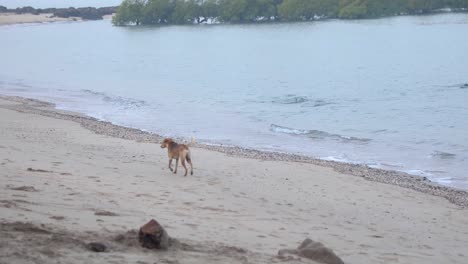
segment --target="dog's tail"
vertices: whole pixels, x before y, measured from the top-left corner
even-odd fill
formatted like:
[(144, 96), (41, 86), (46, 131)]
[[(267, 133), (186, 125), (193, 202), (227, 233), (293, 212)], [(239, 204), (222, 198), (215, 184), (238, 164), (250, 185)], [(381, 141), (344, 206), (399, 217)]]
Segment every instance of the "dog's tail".
[(194, 137), (192, 137), (191, 140), (191, 142), (186, 145), (190, 147), (193, 146), (194, 146), (196, 142), (195, 141)]

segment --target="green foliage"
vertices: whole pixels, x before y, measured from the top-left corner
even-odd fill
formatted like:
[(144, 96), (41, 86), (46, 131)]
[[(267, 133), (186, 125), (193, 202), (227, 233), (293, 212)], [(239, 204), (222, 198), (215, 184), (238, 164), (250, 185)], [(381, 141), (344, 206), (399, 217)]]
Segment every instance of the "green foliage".
[(447, 6), (449, 6), (453, 8), (468, 8), (468, 0), (447, 0)]
[(221, 0), (219, 1), (220, 11), (220, 20), (226, 22), (240, 22), (244, 20), (248, 15), (247, 9), (248, 5), (247, 0), (238, 0), (234, 1), (228, 0)]
[(115, 25), (119, 25), (134, 24), (139, 25), (143, 16), (143, 12), (145, 5), (146, 0), (124, 0), (119, 7), (116, 14), (112, 19), (112, 23)]
[(408, 11), (411, 13), (428, 13), (435, 9), (439, 9), (444, 7), (444, 3), (442, 1), (434, 0), (408, 0)]
[(271, 0), (218, 0), (219, 8), (219, 20), (223, 22), (240, 23), (261, 21), (264, 20), (269, 20), (276, 17), (277, 13), (276, 10), (277, 2), (279, 1)]
[(113, 24), (118, 26), (127, 25), (184, 24), (202, 23), (208, 21), (215, 21), (229, 23), (250, 23), (274, 20), (279, 21), (305, 21), (326, 18), (359, 19), (364, 18), (370, 18), (403, 14), (420, 14), (433, 12), (438, 9), (446, 7), (458, 9), (468, 8), (468, 0), (124, 0), (112, 20)]
[(340, 0), (340, 4), (339, 15), (340, 18), (349, 19), (354, 19), (363, 18), (366, 16), (367, 12), (367, 7), (368, 1), (364, 0)]
[(372, 17), (389, 16), (401, 14), (406, 12), (406, 4), (409, 0), (394, 0), (386, 2), (384, 2), (380, 0), (368, 0), (367, 3), (367, 10), (366, 17)]
[(144, 10), (143, 14), (142, 23), (147, 24), (164, 24), (171, 23), (172, 18), (172, 14), (175, 9), (176, 1), (168, 0), (147, 0)]
[(200, 23), (201, 21), (205, 21), (208, 19), (214, 19), (220, 16), (220, 8), (217, 0), (204, 0), (200, 5), (199, 11), (197, 15), (199, 17), (198, 18), (197, 22)]
[(289, 21), (305, 20), (309, 20), (317, 18), (321, 18), (336, 17), (338, 6), (339, 0), (284, 0), (278, 7), (278, 12), (279, 16), (282, 20)]

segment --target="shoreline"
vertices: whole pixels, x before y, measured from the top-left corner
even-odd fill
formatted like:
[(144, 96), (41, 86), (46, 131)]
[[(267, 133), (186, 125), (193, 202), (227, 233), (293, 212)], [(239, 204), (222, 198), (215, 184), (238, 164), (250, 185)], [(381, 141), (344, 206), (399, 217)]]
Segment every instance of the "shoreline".
[[(362, 178), (366, 180), (400, 187), (413, 190), (430, 195), (442, 197), (454, 204), (463, 208), (468, 208), (468, 191), (446, 186), (430, 181), (425, 177), (408, 174), (403, 172), (373, 168), (363, 164), (355, 164), (340, 162), (323, 160), (311, 157), (288, 153), (272, 152), (263, 151), (235, 146), (227, 146), (209, 145), (196, 143), (194, 147), (225, 154), (229, 156), (266, 161), (278, 161), (287, 162), (304, 163), (332, 169), (336, 172)], [(0, 95), (0, 99), (20, 104), (14, 105), (0, 106), (0, 108), (8, 109), (25, 113), (30, 113), (65, 120), (70, 120), (79, 124), (83, 127), (97, 134), (123, 139), (132, 140), (137, 142), (154, 143), (160, 143), (163, 137), (159, 135), (137, 129), (117, 125), (78, 113), (56, 109), (54, 104), (34, 99), (26, 98), (15, 96), (8, 96)], [(184, 139), (178, 138), (174, 138), (179, 141), (184, 141)]]

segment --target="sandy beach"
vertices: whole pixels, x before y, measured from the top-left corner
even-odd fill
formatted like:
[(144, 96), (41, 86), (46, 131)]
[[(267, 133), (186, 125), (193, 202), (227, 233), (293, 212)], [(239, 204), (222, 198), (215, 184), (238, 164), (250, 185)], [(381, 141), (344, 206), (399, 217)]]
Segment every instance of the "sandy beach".
[[(273, 263), (284, 263), (285, 259), (277, 258), (277, 251), (283, 248), (294, 248), (307, 237), (329, 246), (346, 263), (466, 263), (468, 242), (467, 192), (439, 186), (415, 177), (356, 166), (309, 160), (299, 157), (237, 149), (216, 149), (216, 147), (198, 146), (192, 148), (195, 175), (183, 178), (181, 167), (178, 175), (171, 174), (167, 167), (167, 152), (159, 146), (159, 137), (139, 130), (123, 128), (77, 114), (56, 110), (50, 104), (13, 97), (1, 97), (0, 102), (0, 189), (0, 263)], [(134, 240), (135, 230), (152, 218), (157, 219), (180, 244), (167, 252), (156, 252), (140, 248)], [(92, 253), (82, 245), (94, 241), (106, 242), (111, 250), (105, 253)], [(315, 263), (305, 259), (292, 258), (285, 263)]]
[(24, 14), (4, 13), (0, 13), (0, 26), (5, 25), (19, 24), (28, 23), (44, 23), (64, 21), (79, 21), (82, 19), (80, 18), (65, 18), (55, 17), (54, 18), (52, 14)]

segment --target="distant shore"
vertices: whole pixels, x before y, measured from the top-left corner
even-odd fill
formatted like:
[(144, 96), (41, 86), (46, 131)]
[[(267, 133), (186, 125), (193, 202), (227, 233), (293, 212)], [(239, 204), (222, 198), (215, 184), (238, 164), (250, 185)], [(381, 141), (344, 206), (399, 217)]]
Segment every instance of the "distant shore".
[(5, 25), (21, 24), (28, 23), (48, 23), (52, 22), (75, 21), (80, 21), (83, 19), (75, 17), (65, 18), (54, 17), (53, 14), (40, 14), (36, 15), (32, 14), (20, 14), (4, 13), (0, 13), (0, 26)]
[(116, 12), (117, 7), (108, 7), (96, 8), (92, 7), (80, 8), (58, 8), (36, 9), (31, 7), (27, 7), (12, 9), (8, 9), (0, 5), (0, 25), (6, 25), (26, 23), (43, 23), (65, 21), (99, 20), (108, 18)]

